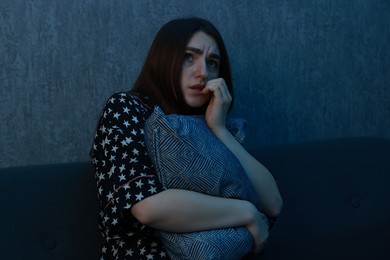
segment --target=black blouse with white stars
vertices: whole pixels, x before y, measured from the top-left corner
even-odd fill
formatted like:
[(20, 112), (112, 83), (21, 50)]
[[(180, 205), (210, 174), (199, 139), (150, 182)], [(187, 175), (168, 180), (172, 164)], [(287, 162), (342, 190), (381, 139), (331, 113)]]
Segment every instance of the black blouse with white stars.
[(100, 204), (100, 227), (104, 240), (100, 259), (169, 259), (166, 251), (159, 239), (155, 230), (139, 223), (131, 214), (130, 209), (135, 203), (164, 190), (156, 175), (151, 161), (148, 156), (144, 141), (144, 122), (153, 109), (153, 105), (148, 104), (147, 98), (126, 93), (117, 93), (109, 98), (102, 112), (96, 132), (91, 155), (95, 168), (95, 175), (98, 191), (98, 197)]

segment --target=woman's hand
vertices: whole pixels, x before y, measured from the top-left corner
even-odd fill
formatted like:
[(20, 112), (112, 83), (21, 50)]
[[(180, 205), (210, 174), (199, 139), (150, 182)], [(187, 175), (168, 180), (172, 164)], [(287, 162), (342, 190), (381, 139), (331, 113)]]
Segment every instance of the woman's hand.
[(205, 94), (210, 93), (211, 96), (210, 101), (205, 114), (205, 119), (209, 128), (214, 132), (219, 130), (225, 128), (226, 119), (229, 108), (232, 101), (232, 98), (229, 92), (225, 82), (223, 78), (217, 78), (219, 79), (214, 79), (207, 82), (206, 87), (202, 90)]
[(256, 253), (260, 253), (263, 248), (265, 243), (268, 238), (269, 235), (268, 226), (265, 221), (262, 213), (258, 212), (259, 216), (255, 219), (255, 221), (248, 225), (247, 226), (248, 231), (250, 232), (254, 240), (254, 248), (253, 252)]

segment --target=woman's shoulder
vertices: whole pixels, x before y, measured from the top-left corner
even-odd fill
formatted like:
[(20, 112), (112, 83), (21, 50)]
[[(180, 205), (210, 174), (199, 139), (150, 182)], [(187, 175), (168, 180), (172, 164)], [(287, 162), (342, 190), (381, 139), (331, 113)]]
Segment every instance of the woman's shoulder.
[(138, 99), (143, 98), (142, 96), (136, 93), (124, 92), (116, 92), (110, 96), (107, 101), (107, 103), (124, 103), (137, 101)]
[(110, 96), (106, 102), (106, 106), (110, 106), (121, 107), (125, 108), (128, 107), (129, 109), (134, 108), (138, 108), (144, 110), (150, 110), (154, 107), (147, 96), (136, 93), (126, 92), (116, 92)]

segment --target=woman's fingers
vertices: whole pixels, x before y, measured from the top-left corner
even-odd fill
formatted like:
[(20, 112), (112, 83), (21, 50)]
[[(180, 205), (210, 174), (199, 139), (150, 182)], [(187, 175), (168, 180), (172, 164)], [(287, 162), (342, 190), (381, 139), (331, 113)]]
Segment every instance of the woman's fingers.
[(230, 104), (230, 103), (232, 99), (228, 89), (225, 82), (222, 78), (217, 78), (219, 79), (215, 79), (208, 81), (206, 86), (203, 91), (206, 93), (211, 91), (213, 95), (212, 98), (215, 98), (215, 102), (216, 100), (218, 104)]
[(260, 217), (256, 219), (256, 221), (250, 225), (247, 226), (248, 230), (251, 234), (254, 240), (254, 245), (253, 252), (256, 253), (260, 253), (263, 248), (265, 243), (267, 240), (269, 235), (268, 230), (268, 226), (265, 221), (263, 217), (261, 217), (262, 213), (259, 213)]
[(203, 89), (204, 93), (211, 93), (211, 98), (206, 111), (205, 118), (208, 125), (211, 130), (215, 131), (224, 128), (225, 126), (227, 114), (231, 103), (231, 96), (227, 88), (225, 81), (221, 78), (208, 81), (204, 90)]

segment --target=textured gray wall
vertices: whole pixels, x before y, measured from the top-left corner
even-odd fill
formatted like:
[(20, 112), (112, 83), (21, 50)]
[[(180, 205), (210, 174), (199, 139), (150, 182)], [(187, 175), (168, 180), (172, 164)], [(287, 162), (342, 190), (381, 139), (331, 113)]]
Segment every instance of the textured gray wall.
[(390, 0), (356, 0), (352, 1), (320, 0), (313, 1), (293, 0), (226, 1), (222, 0), (184, 1), (174, 0), (159, 1), (117, 0), (0, 0), (0, 166), (7, 166), (87, 160), (95, 125), (104, 102), (114, 92), (129, 89), (141, 66), (154, 35), (162, 24), (173, 18), (187, 16), (199, 16), (210, 20), (219, 28), (225, 39), (231, 57), (237, 100), (234, 114), (248, 118), (251, 124), (249, 131), (250, 144), (270, 145), (328, 138), (359, 136), (373, 136), (390, 138), (390, 87), (390, 28), (389, 22)]

